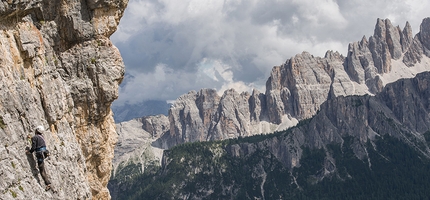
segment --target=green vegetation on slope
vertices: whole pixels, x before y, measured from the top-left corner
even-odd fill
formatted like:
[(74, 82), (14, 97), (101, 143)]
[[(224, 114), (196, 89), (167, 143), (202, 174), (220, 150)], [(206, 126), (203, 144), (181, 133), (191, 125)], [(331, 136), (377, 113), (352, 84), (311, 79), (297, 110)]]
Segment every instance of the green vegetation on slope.
[[(360, 160), (355, 156), (351, 147), (354, 137), (345, 137), (343, 145), (337, 144), (327, 145), (327, 151), (336, 161), (336, 172), (329, 176), (324, 176), (322, 180), (318, 181), (323, 170), (324, 162), (326, 158), (326, 151), (322, 149), (311, 149), (303, 147), (303, 155), (300, 161), (301, 167), (290, 170), (286, 169), (278, 159), (268, 151), (259, 149), (244, 157), (233, 157), (227, 150), (234, 144), (244, 144), (252, 146), (252, 143), (242, 143), (241, 139), (224, 141), (196, 143), (190, 143), (178, 146), (166, 152), (168, 158), (167, 165), (155, 174), (146, 173), (133, 179), (132, 187), (120, 196), (121, 199), (173, 199), (181, 197), (204, 199), (251, 199), (258, 198), (273, 199), (423, 199), (430, 196), (430, 179), (428, 175), (430, 168), (429, 160), (424, 158), (411, 147), (395, 138), (386, 135), (382, 138), (378, 138), (375, 142), (376, 150), (370, 142), (367, 145), (369, 159)], [(255, 138), (246, 138), (248, 142), (252, 140), (259, 141)]]
[[(198, 198), (203, 197), (207, 199), (242, 199), (251, 196), (261, 197), (264, 195), (269, 198), (282, 197), (289, 196), (291, 192), (282, 188), (289, 188), (292, 181), (288, 170), (271, 154), (266, 150), (257, 150), (251, 155), (244, 157), (234, 157), (225, 150), (232, 145), (261, 141), (269, 137), (265, 135), (258, 135), (251, 137), (211, 142), (202, 142), (188, 143), (177, 146), (164, 152), (167, 158), (167, 167), (161, 169), (152, 177), (145, 173), (132, 180), (133, 182), (128, 181), (127, 185), (134, 186), (127, 188), (119, 194), (118, 199), (176, 199), (178, 194), (188, 195), (188, 198)], [(265, 180), (265, 186), (261, 189), (261, 183)], [(270, 137), (280, 136), (280, 132)], [(136, 189), (136, 185), (141, 186)]]
[(376, 140), (376, 150), (368, 143), (368, 151), (370, 164), (368, 160), (360, 160), (354, 156), (351, 148), (348, 148), (352, 142), (353, 138), (345, 138), (345, 142), (343, 146), (337, 145), (329, 145), (330, 151), (336, 160), (338, 173), (336, 178), (326, 179), (319, 183), (314, 185), (307, 185), (303, 191), (298, 192), (298, 199), (399, 199), (427, 199), (430, 195), (430, 190), (428, 190), (430, 183), (430, 178), (428, 174), (430, 167), (429, 159), (423, 157), (411, 147), (395, 138), (387, 135)]

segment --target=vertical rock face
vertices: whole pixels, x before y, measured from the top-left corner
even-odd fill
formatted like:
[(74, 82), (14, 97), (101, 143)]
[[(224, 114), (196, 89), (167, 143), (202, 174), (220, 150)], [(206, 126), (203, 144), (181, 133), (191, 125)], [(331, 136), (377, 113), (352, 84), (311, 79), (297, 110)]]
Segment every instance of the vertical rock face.
[(424, 133), (430, 129), (430, 117), (428, 113), (430, 113), (429, 98), (430, 100), (430, 72), (418, 74), (414, 79), (409, 79), (399, 80), (397, 84), (391, 84), (384, 88), (383, 93), (377, 95), (378, 98), (386, 102), (387, 107), (391, 110), (398, 121), (406, 126), (414, 132)]
[[(220, 97), (214, 89), (203, 89), (198, 92), (192, 91), (178, 98), (169, 111), (169, 120), (152, 121), (150, 126), (143, 126), (144, 130), (160, 137), (154, 144), (157, 147), (165, 149), (187, 142), (201, 141), (218, 140), (248, 136), (258, 133), (268, 133), (271, 129), (269, 124), (258, 124), (267, 117), (265, 109), (265, 99), (263, 94), (255, 90), (252, 95), (246, 92), (240, 94), (233, 89), (225, 91)], [(160, 128), (153, 129), (156, 127), (165, 127), (166, 123), (170, 124), (170, 129)], [(145, 119), (152, 119), (152, 117), (145, 117)]]
[(282, 117), (286, 114), (290, 115), (299, 119), (307, 118), (311, 116), (319, 109), (319, 105), (327, 99), (332, 84), (336, 87), (335, 91), (336, 95), (345, 95), (362, 92), (364, 91), (354, 91), (353, 86), (343, 68), (344, 57), (338, 53), (329, 51), (324, 58), (315, 57), (306, 52), (295, 56), (279, 67), (275, 67), (269, 79), (266, 84), (266, 93), (268, 113), (270, 121), (278, 124), (282, 122)]
[[(27, 0), (25, 1), (1, 1), (0, 6), (0, 91), (0, 125), (0, 138), (2, 142), (0, 157), (1, 167), (0, 199), (47, 199), (109, 199), (110, 195), (106, 187), (112, 167), (113, 149), (117, 139), (110, 104), (118, 97), (118, 85), (123, 78), (124, 66), (119, 52), (112, 44), (109, 37), (116, 29), (128, 1), (122, 0), (53, 1)], [(44, 185), (40, 180), (32, 155), (25, 156), (24, 148), (28, 145), (26, 138), (28, 134), (34, 135), (34, 128), (40, 124), (48, 129), (44, 135), (52, 154), (46, 162), (48, 176), (51, 180), (53, 188), (52, 192), (44, 192)]]
[(421, 62), (422, 59), (424, 55), (428, 57), (430, 57), (430, 41), (429, 43), (430, 37), (430, 18), (425, 18), (422, 23), (420, 27), (421, 31), (414, 37), (410, 45), (410, 47), (406, 52), (404, 56), (403, 61), (406, 65), (411, 66), (412, 66), (417, 63)]
[(421, 28), (421, 32), (420, 33), (419, 38), (424, 47), (424, 51), (426, 56), (430, 56), (430, 18), (425, 18), (427, 19), (424, 19), (420, 27)]

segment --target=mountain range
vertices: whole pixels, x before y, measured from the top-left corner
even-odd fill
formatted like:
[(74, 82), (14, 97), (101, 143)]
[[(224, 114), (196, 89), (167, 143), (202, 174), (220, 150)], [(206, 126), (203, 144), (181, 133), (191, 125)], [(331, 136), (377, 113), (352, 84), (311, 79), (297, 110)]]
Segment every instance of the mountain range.
[[(299, 196), (313, 194), (297, 191), (328, 180), (358, 180), (351, 174), (360, 173), (347, 162), (365, 163), (359, 165), (372, 174), (372, 163), (381, 168), (381, 159), (391, 160), (392, 152), (383, 150), (394, 144), (400, 146), (423, 162), (426, 168), (429, 156), (428, 140), (429, 122), (428, 85), (430, 66), (430, 17), (422, 21), (419, 33), (414, 36), (408, 22), (402, 30), (399, 26), (393, 26), (388, 19), (378, 19), (373, 36), (350, 44), (346, 56), (329, 50), (323, 58), (304, 52), (289, 59), (282, 65), (273, 67), (271, 74), (266, 83), (265, 93), (255, 90), (250, 94), (246, 92), (239, 94), (233, 89), (228, 90), (221, 96), (211, 89), (190, 92), (178, 98), (169, 110), (169, 115), (148, 116), (117, 124), (119, 143), (115, 149), (113, 176), (109, 186), (113, 199), (133, 191), (136, 198), (144, 196), (161, 198), (176, 197), (191, 199), (235, 197), (266, 199), (268, 189), (285, 198), (287, 194)], [(238, 166), (248, 166), (244, 172), (245, 180), (229, 179), (236, 173), (240, 173)], [(307, 158), (317, 156), (318, 161), (309, 165)], [(285, 180), (277, 180), (275, 171), (284, 175)], [(168, 193), (157, 194), (161, 187)], [(288, 184), (284, 187), (277, 187), (276, 184)], [(141, 186), (133, 185), (137, 179)], [(268, 177), (275, 179), (266, 182)], [(396, 164), (392, 167), (400, 170)], [(243, 191), (243, 187), (252, 189)]]
[(350, 44), (348, 48), (348, 53), (346, 57), (336, 52), (328, 51), (324, 58), (315, 57), (306, 52), (297, 55), (289, 59), (283, 65), (274, 67), (266, 83), (266, 90), (263, 94), (255, 89), (251, 94), (246, 92), (239, 94), (233, 89), (228, 90), (220, 97), (214, 89), (203, 89), (197, 92), (193, 91), (181, 96), (173, 104), (165, 121), (160, 124), (170, 123), (169, 129), (158, 129), (159, 124), (153, 123), (152, 116), (144, 117), (144, 130), (154, 135), (160, 135), (156, 146), (167, 149), (173, 146), (187, 142), (216, 140), (248, 136), (263, 133), (268, 133), (278, 130), (283, 130), (294, 125), (300, 120), (312, 117), (318, 110), (320, 105), (332, 96), (340, 96), (374, 94), (382, 90), (385, 84), (392, 82), (401, 78), (414, 77), (417, 73), (428, 70), (429, 63), (428, 50), (428, 32), (429, 20), (424, 20), (419, 33), (413, 38), (410, 26), (407, 22), (404, 28), (394, 27), (388, 19), (384, 20), (378, 19), (374, 35), (367, 39), (363, 37), (361, 41)]
[[(328, 100), (322, 104), (318, 113), (311, 118), (301, 121), (292, 128), (270, 134), (218, 141), (186, 143), (164, 151), (162, 166), (158, 168), (153, 166), (141, 175), (131, 177), (120, 186), (127, 192), (119, 194), (120, 199), (275, 199), (425, 199), (429, 194), (430, 179), (427, 175), (430, 165), (430, 111), (429, 102), (430, 72), (419, 73), (415, 78), (403, 79), (386, 85), (382, 91), (375, 96), (367, 95), (340, 96)], [(112, 193), (113, 198), (118, 194)]]

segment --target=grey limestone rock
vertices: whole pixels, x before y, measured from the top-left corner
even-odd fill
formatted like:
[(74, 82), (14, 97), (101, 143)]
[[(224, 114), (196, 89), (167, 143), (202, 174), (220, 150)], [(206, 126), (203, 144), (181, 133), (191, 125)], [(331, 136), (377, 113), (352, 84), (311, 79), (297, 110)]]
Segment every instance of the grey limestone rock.
[(406, 51), (403, 58), (403, 62), (408, 66), (413, 66), (417, 63), (422, 61), (420, 60), (424, 57), (423, 56), (424, 53), (422, 44), (420, 41), (418, 36), (415, 36), (413, 40), (412, 41), (412, 45), (411, 43), (410, 47), (407, 52)]
[(430, 18), (424, 18), (420, 27), (420, 32), (419, 37), (420, 35), (420, 40), (425, 48), (426, 55), (429, 56), (430, 56), (428, 53), (429, 53), (430, 49)]
[[(107, 187), (112, 167), (112, 162), (117, 136), (110, 106), (118, 96), (118, 85), (123, 80), (124, 66), (119, 52), (112, 44), (109, 37), (115, 30), (127, 4), (128, 0), (94, 1), (66, 1), (11, 0), (0, 2), (0, 56), (0, 138), (3, 144), (0, 148), (0, 180), (0, 199), (110, 199)], [(47, 129), (44, 134), (51, 156), (46, 161), (47, 174), (52, 183), (52, 190), (45, 193), (43, 184), (37, 171), (33, 155), (26, 155), (24, 150), (29, 144), (26, 138), (28, 134), (34, 135), (34, 128), (41, 124)]]
[(409, 48), (404, 55), (403, 62), (408, 66), (412, 66), (422, 61), (423, 55), (424, 55), (428, 57), (430, 56), (430, 41), (429, 43), (430, 37), (430, 18), (424, 18), (420, 27), (420, 31), (414, 38)]
[(410, 24), (408, 23), (410, 22), (406, 22), (406, 24), (403, 30), (401, 35), (400, 35), (402, 50), (403, 52), (407, 51), (412, 42), (413, 38), (412, 29)]
[(158, 115), (154, 116), (150, 116), (144, 117), (142, 119), (142, 128), (150, 133), (152, 138), (158, 138), (163, 134), (168, 131), (169, 131), (170, 127), (169, 126), (169, 122), (167, 116), (163, 115)]

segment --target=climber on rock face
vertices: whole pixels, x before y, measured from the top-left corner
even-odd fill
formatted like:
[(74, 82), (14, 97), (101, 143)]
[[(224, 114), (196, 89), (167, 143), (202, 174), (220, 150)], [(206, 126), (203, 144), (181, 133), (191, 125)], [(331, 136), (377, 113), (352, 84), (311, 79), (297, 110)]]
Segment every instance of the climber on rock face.
[[(26, 149), (26, 153), (29, 154), (36, 152), (36, 156), (38, 165), (39, 171), (44, 181), (46, 186), (45, 190), (47, 191), (51, 188), (50, 184), (51, 184), (47, 177), (44, 163), (44, 159), (48, 156), (49, 152), (46, 148), (46, 144), (43, 135), (42, 135), (44, 130), (43, 126), (37, 126), (35, 130), (35, 134), (31, 139), (31, 148), (27, 147)], [(32, 136), (28, 135), (28, 139)]]

